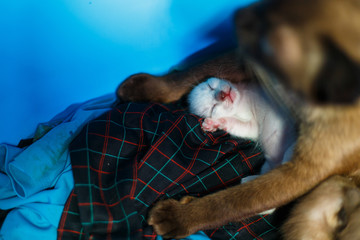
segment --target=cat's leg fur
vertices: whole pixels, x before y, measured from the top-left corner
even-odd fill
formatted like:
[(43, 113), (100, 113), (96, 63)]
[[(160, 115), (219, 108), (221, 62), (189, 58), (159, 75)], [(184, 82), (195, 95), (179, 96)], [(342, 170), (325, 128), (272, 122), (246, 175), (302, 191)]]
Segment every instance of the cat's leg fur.
[[(360, 235), (359, 225), (360, 219), (355, 219), (360, 216), (360, 190), (350, 178), (339, 176), (338, 175), (330, 178), (325, 181), (309, 193), (304, 196), (295, 206), (291, 212), (289, 218), (282, 227), (283, 236), (285, 240), (301, 240), (305, 239), (318, 240), (333, 240), (335, 235), (339, 239), (343, 240), (348, 239), (359, 239)], [(352, 235), (352, 238), (347, 237)]]
[[(221, 191), (194, 200), (187, 204), (181, 204), (173, 199), (160, 201), (150, 210), (148, 223), (153, 226), (156, 232), (161, 235), (178, 238), (185, 237), (197, 231), (221, 226), (230, 222), (252, 216), (263, 211), (281, 206), (290, 202), (308, 192), (328, 177), (338, 174), (350, 175), (360, 168), (360, 147), (358, 121), (360, 113), (356, 107), (322, 108), (312, 109), (311, 114), (306, 119), (310, 122), (302, 122), (300, 128), (300, 134), (295, 147), (292, 160), (249, 182), (231, 187)], [(344, 127), (339, 123), (344, 115), (348, 116), (347, 121), (349, 131), (344, 134)]]
[(236, 50), (232, 50), (201, 63), (189, 67), (185, 69), (172, 71), (164, 75), (159, 76), (143, 73), (135, 74), (129, 77), (122, 82), (116, 91), (118, 98), (124, 101), (142, 102), (147, 101), (166, 103), (180, 99), (183, 95), (187, 93), (197, 84), (206, 80), (211, 77), (221, 78), (236, 83), (244, 81), (249, 81), (253, 78), (252, 73), (246, 66), (244, 62), (238, 57)]

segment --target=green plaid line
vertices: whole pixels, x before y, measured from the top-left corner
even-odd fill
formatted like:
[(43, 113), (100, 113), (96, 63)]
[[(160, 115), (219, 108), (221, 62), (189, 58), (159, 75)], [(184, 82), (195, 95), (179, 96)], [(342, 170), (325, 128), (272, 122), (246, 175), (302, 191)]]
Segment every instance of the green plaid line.
[[(258, 173), (264, 160), (261, 152), (254, 143), (229, 136), (226, 132), (205, 133), (201, 128), (202, 119), (187, 112), (186, 107), (179, 102), (172, 104), (143, 104), (127, 103), (119, 104), (104, 115), (88, 123), (70, 146), (70, 150), (75, 186), (66, 204), (58, 230), (58, 239), (132, 239), (155, 239), (156, 235), (151, 227), (146, 222), (148, 210), (157, 200), (171, 197), (178, 199), (185, 195), (202, 196), (236, 184), (240, 184), (241, 178)], [(205, 231), (211, 239), (279, 239), (274, 215), (254, 217), (242, 222), (229, 224), (220, 228)]]

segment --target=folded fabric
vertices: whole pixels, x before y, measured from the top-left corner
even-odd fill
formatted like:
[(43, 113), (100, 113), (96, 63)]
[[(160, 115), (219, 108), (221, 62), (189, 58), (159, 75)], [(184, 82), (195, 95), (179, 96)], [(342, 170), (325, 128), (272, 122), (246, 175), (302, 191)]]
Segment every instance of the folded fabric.
[[(200, 231), (183, 239), (181, 240), (210, 240), (210, 239), (204, 232)], [(161, 236), (157, 236), (155, 240), (163, 240), (163, 238)]]
[(93, 119), (108, 111), (116, 99), (114, 94), (110, 94), (79, 104), (75, 104), (59, 114), (47, 123), (40, 124), (33, 136), (38, 140), (25, 149), (5, 144), (0, 144), (0, 209), (13, 209), (6, 218), (0, 231), (0, 237), (3, 239), (23, 239), (24, 237), (38, 239), (44, 235), (48, 239), (55, 239), (57, 226), (66, 200), (74, 185), (68, 149), (68, 145), (79, 132), (84, 124)]
[[(70, 145), (70, 150), (75, 186), (68, 199), (58, 229), (58, 239), (132, 239), (160, 239), (146, 221), (148, 210), (157, 200), (167, 198), (179, 198), (185, 195), (201, 196), (235, 184), (239, 184), (242, 177), (258, 173), (265, 159), (257, 145), (250, 141), (231, 137), (225, 132), (205, 133), (201, 128), (202, 119), (187, 112), (181, 101), (173, 104), (139, 104), (129, 103), (119, 104), (110, 111), (85, 125), (83, 129)], [(272, 215), (254, 217), (238, 223), (231, 223), (220, 228), (204, 231), (207, 237), (213, 239), (278, 239), (277, 225)], [(202, 232), (190, 237), (201, 236)]]

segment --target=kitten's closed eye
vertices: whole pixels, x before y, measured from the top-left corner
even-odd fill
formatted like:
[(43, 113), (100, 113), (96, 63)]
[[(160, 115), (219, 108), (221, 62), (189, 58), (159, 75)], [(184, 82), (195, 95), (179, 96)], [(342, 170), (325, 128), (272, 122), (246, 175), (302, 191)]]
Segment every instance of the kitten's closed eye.
[(210, 90), (214, 91), (215, 90), (208, 82), (207, 84)]

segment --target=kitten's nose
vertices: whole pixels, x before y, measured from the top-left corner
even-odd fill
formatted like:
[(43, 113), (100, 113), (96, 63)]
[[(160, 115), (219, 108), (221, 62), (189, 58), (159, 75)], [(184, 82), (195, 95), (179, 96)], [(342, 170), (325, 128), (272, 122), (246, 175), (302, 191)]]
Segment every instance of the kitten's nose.
[(230, 99), (230, 90), (227, 94), (226, 92), (221, 90), (221, 91), (218, 92), (216, 96), (216, 98), (218, 101), (222, 101), (222, 102), (226, 100), (226, 98), (227, 98), (229, 97)]

